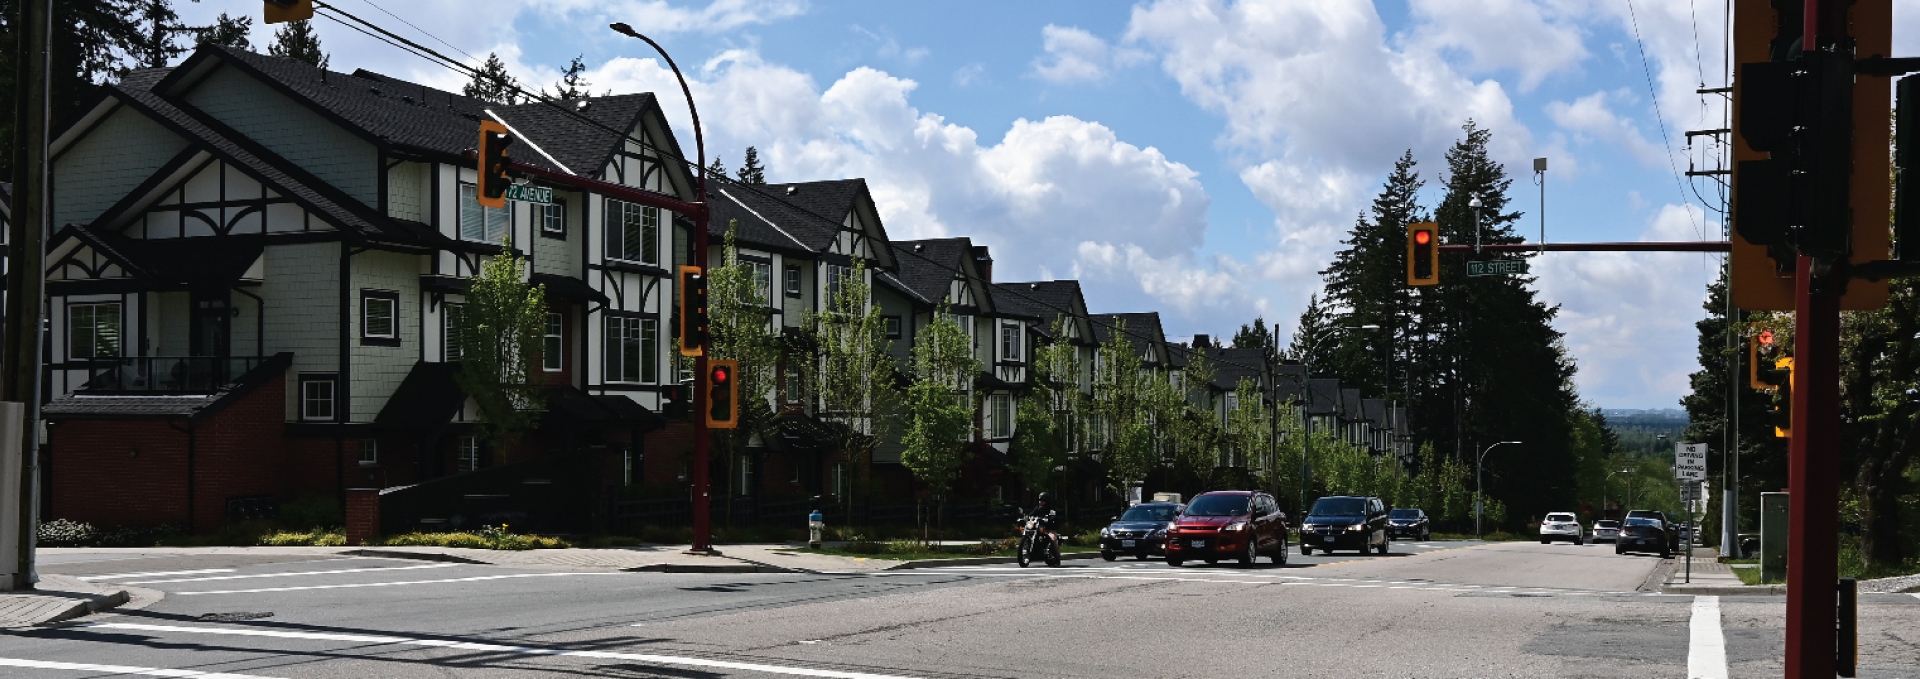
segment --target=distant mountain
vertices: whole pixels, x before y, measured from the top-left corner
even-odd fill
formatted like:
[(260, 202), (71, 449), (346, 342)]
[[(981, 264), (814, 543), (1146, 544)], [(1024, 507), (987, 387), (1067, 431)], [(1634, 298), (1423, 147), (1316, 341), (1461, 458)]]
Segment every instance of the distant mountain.
[(1685, 410), (1672, 408), (1660, 409), (1607, 409), (1603, 408), (1600, 412), (1610, 420), (1617, 418), (1630, 418), (1650, 420), (1669, 419), (1679, 421), (1683, 426), (1689, 421)]
[(1619, 439), (1622, 451), (1634, 455), (1658, 457), (1671, 454), (1673, 444), (1679, 441), (1690, 422), (1684, 409), (1601, 409), (1609, 427)]

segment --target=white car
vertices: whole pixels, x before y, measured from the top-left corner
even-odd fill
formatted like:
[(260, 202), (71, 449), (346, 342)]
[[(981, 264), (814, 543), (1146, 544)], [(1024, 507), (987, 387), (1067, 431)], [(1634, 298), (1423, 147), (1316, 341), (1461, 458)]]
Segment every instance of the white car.
[(1549, 513), (1541, 524), (1539, 534), (1541, 544), (1546, 544), (1558, 540), (1565, 540), (1570, 541), (1577, 545), (1583, 544), (1583, 529), (1575, 515), (1569, 512)]
[(1620, 538), (1620, 521), (1603, 519), (1595, 522), (1591, 529), (1591, 539), (1597, 543), (1602, 541), (1615, 542)]

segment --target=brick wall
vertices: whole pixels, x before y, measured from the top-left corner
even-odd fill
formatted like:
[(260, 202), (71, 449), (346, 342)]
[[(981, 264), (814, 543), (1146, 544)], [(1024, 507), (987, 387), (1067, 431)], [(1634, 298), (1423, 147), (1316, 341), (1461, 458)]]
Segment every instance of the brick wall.
[(379, 502), (380, 497), (378, 488), (351, 488), (346, 491), (347, 495), (345, 518), (345, 529), (347, 544), (352, 545), (364, 545), (372, 538), (378, 536), (380, 531)]

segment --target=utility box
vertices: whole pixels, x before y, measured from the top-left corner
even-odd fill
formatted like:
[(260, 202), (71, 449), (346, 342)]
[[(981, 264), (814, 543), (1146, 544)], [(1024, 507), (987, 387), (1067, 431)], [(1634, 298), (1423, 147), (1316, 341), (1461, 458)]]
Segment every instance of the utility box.
[(1789, 523), (1788, 514), (1789, 494), (1785, 492), (1762, 492), (1760, 507), (1760, 553), (1759, 560), (1762, 582), (1784, 582), (1787, 576), (1787, 558)]

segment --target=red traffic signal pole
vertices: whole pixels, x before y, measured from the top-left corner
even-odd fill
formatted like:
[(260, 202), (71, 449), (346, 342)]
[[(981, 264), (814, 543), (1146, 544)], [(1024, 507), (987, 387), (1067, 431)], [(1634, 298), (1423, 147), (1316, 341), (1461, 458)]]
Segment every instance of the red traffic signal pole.
[[(715, 555), (719, 553), (712, 547), (710, 518), (711, 510), (710, 445), (709, 434), (704, 415), (708, 399), (704, 386), (708, 364), (708, 350), (695, 358), (694, 370), (695, 382), (691, 389), (692, 423), (694, 437), (693, 486), (692, 490), (693, 534), (689, 554)], [(644, 41), (658, 52), (676, 76), (688, 104), (697, 148), (697, 164), (694, 172), (697, 201), (691, 215), (695, 224), (692, 236), (692, 265), (699, 268), (703, 276), (707, 274), (709, 241), (708, 226), (709, 216), (704, 141), (697, 110), (688, 85), (674, 61), (658, 43), (634, 30), (625, 23), (613, 23), (608, 27), (618, 33)]]

